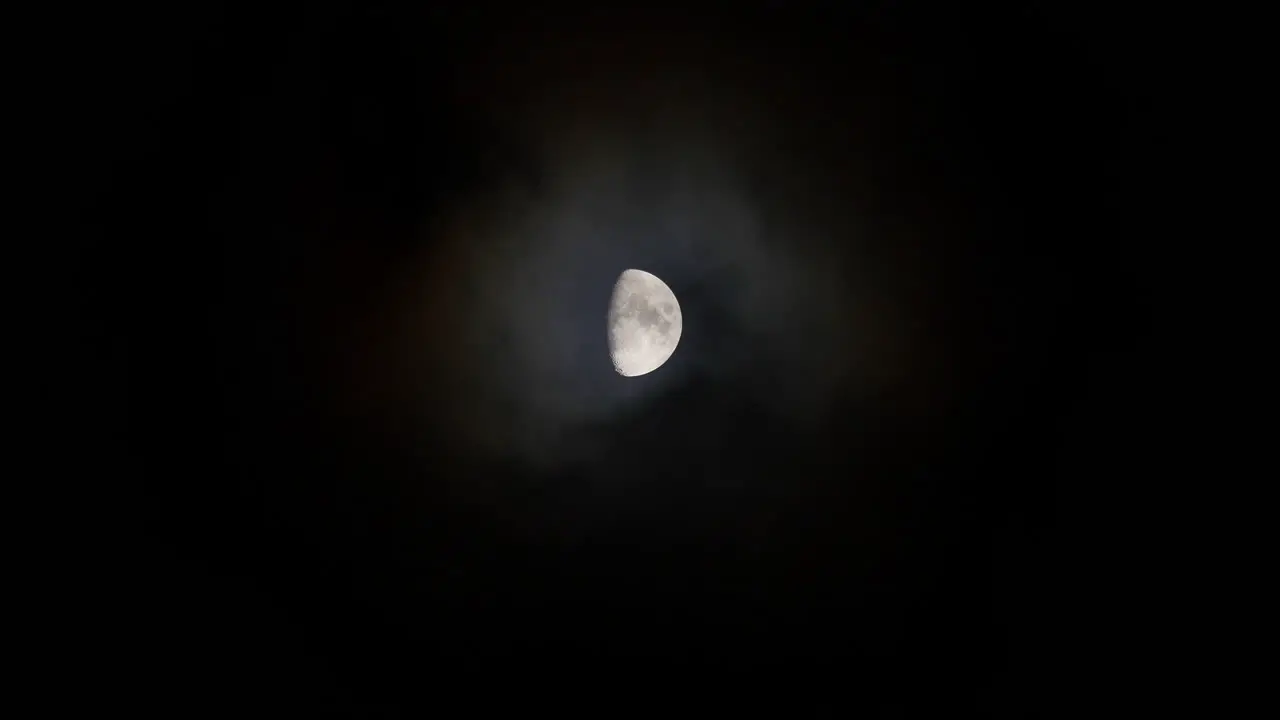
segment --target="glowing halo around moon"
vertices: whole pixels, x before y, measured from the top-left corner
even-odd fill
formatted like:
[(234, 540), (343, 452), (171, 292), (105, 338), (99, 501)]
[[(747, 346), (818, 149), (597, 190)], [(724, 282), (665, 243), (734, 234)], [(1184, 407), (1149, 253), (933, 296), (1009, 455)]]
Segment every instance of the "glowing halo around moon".
[(650, 373), (662, 366), (673, 354), (679, 342), (682, 330), (682, 316), (678, 301), (669, 287), (653, 274), (638, 269), (628, 269), (621, 273), (614, 285), (608, 313), (608, 335), (610, 356), (616, 371), (627, 378)]

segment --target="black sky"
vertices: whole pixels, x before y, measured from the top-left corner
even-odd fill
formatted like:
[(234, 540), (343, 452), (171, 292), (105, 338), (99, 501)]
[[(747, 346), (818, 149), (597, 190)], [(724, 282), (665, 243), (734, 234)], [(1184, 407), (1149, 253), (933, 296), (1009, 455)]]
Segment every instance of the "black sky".
[[(881, 2), (840, 9), (754, 3), (663, 10), (626, 3), (583, 9), (317, 3), (287, 11), (211, 5), (135, 20), (139, 42), (96, 45), (85, 98), (95, 217), (108, 232), (89, 246), (80, 276), (94, 343), (92, 453), (101, 476), (126, 478), (125, 544), (112, 551), (113, 643), (131, 647), (126, 699), (181, 715), (206, 705), (293, 715), (411, 716), (441, 710), (467, 679), (482, 683), (470, 702), (509, 705), (508, 682), (535, 682), (531, 707), (594, 707), (607, 714), (665, 694), (649, 673), (794, 677), (807, 688), (790, 702), (875, 716), (1039, 717), (1071, 695), (1073, 530), (1067, 509), (1122, 474), (1120, 431), (1130, 422), (1147, 318), (1141, 260), (1149, 245), (1158, 153), (1146, 84), (1120, 30), (1096, 31), (1091, 17), (1027, 3), (944, 10)], [(610, 285), (629, 266), (657, 273), (680, 297), (686, 329), (673, 359), (650, 376), (620, 378), (607, 360), (604, 320)], [(584, 701), (600, 672), (645, 688), (640, 697)]]

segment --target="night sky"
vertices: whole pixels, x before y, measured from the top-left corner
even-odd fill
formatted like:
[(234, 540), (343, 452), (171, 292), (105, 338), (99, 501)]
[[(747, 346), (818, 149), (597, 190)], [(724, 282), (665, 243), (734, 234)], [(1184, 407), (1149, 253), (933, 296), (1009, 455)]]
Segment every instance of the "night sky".
[[(1134, 359), (1146, 325), (1142, 271), (1155, 153), (1139, 69), (1120, 30), (1099, 32), (1085, 14), (1033, 3), (925, 10), (910, 3), (682, 3), (679, 13), (633, 2), (581, 6), (311, 2), (291, 11), (209, 5), (127, 20), (139, 42), (101, 43), (86, 82), (95, 216), (107, 230), (79, 266), (95, 355), (89, 445), (97, 478), (122, 478), (121, 546), (112, 545), (108, 636), (131, 680), (114, 687), (130, 703), (183, 717), (198, 708), (292, 716), (416, 717), (464, 706), (612, 715), (645, 706), (682, 713), (673, 674), (709, 691), (719, 678), (737, 678), (698, 713), (728, 712), (752, 688), (799, 686), (784, 697), (797, 718), (827, 709), (862, 717), (1040, 717), (1073, 697), (1071, 575), (1073, 501), (1101, 497), (1133, 408)], [(686, 323), (677, 352), (655, 373), (625, 379), (609, 363), (605, 320), (613, 281), (628, 267), (654, 272), (676, 292)]]

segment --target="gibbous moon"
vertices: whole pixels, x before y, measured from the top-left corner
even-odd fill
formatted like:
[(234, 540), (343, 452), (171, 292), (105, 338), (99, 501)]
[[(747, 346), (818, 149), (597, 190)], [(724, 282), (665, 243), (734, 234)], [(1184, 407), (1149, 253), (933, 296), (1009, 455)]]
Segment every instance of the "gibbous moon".
[(682, 318), (679, 305), (673, 292), (664, 282), (652, 274), (641, 270), (629, 269), (621, 273), (614, 286), (608, 314), (609, 351), (616, 371), (623, 376), (632, 377), (647, 374), (662, 366), (672, 355), (680, 339), (682, 327)]

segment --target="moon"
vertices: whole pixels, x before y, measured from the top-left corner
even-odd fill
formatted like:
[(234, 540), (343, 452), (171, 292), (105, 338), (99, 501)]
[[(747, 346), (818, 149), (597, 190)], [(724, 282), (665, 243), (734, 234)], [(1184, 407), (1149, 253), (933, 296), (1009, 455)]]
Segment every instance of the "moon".
[(679, 342), (682, 330), (682, 317), (679, 304), (673, 292), (661, 279), (643, 270), (627, 269), (619, 275), (614, 286), (608, 313), (608, 333), (610, 354), (615, 370), (624, 377), (634, 377), (652, 372), (660, 367), (671, 357)]

